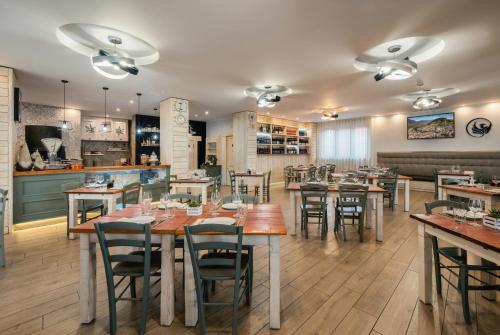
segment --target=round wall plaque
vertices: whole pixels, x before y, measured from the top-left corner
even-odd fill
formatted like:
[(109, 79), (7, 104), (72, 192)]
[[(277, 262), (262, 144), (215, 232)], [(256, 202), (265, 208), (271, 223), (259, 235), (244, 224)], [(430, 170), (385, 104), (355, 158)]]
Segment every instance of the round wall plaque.
[(487, 134), (488, 134), (492, 127), (492, 124), (490, 120), (483, 118), (475, 118), (468, 122), (467, 127), (466, 125), (466, 130), (469, 135), (473, 137), (482, 137)]

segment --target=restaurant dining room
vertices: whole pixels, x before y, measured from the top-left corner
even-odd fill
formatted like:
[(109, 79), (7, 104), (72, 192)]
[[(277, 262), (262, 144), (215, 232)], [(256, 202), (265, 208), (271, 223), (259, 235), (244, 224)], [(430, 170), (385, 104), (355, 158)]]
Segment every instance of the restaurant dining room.
[(500, 335), (500, 0), (387, 0), (381, 1), (337, 0), (219, 0), (215, 1), (51, 0), (0, 0), (0, 335), (133, 334), (227, 334)]

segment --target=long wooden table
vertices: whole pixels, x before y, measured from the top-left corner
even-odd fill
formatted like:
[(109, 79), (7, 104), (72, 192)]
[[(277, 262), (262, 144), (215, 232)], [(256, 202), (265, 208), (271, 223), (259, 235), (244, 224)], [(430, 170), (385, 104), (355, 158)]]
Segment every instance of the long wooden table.
[[(383, 241), (383, 197), (384, 189), (370, 183), (368, 193), (368, 199), (374, 199), (376, 202), (375, 211), (376, 209), (376, 241)], [(290, 183), (287, 188), (290, 193), (290, 207), (292, 214), (288, 229), (290, 230), (292, 235), (296, 235), (297, 225), (298, 221), (297, 218), (300, 217), (300, 201), (296, 200), (300, 197), (300, 187), (305, 184), (301, 183)], [(328, 185), (328, 200), (329, 198), (334, 208), (336, 199), (339, 193), (339, 187), (338, 184)], [(372, 213), (372, 205), (367, 205), (367, 228), (373, 228)], [(334, 222), (332, 213), (330, 215), (329, 222)]]
[(459, 224), (452, 218), (442, 214), (411, 214), (410, 217), (418, 221), (418, 249), (417, 253), (419, 280), (419, 297), (421, 301), (428, 304), (432, 304), (432, 248), (431, 235), (451, 244), (466, 250), (468, 255), (471, 254), (487, 260), (496, 264), (500, 264), (500, 231), (496, 230), (480, 225), (473, 225), (465, 223)]
[[(243, 222), (244, 230), (243, 244), (268, 245), (270, 286), (270, 299), (269, 303), (270, 319), (270, 329), (280, 329), (280, 236), (286, 235), (287, 233), (280, 205), (260, 204), (249, 208), (247, 216)], [(152, 242), (161, 244), (162, 261), (161, 274), (160, 321), (161, 325), (169, 325), (173, 322), (175, 306), (174, 299), (175, 243), (175, 237), (184, 235), (184, 225), (189, 225), (201, 218), (211, 217), (205, 207), (202, 216), (187, 216), (185, 210), (176, 210), (175, 218), (165, 219), (163, 210), (152, 210), (157, 222), (152, 228)], [(94, 223), (99, 222), (115, 222), (123, 218), (132, 218), (141, 214), (140, 206), (133, 206), (71, 228), (72, 233), (80, 233), (80, 322), (89, 323), (95, 319), (96, 313), (96, 249), (97, 237), (95, 232)], [(197, 306), (193, 274), (189, 250), (185, 248), (184, 258), (185, 262), (185, 325), (190, 326), (195, 326), (197, 322)], [(115, 238), (123, 237), (126, 233), (127, 238), (140, 239), (144, 236), (131, 234), (125, 231), (118, 231), (109, 235)], [(231, 217), (234, 215), (234, 211), (219, 210), (219, 216)]]

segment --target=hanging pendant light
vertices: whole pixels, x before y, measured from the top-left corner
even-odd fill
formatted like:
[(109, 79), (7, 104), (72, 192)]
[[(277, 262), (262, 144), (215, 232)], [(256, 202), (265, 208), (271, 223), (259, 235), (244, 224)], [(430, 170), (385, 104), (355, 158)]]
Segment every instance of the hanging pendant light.
[(66, 80), (61, 80), (61, 81), (63, 84), (63, 120), (60, 120), (58, 124), (62, 131), (68, 131), (73, 130), (71, 121), (66, 120), (66, 84), (68, 84), (70, 82)]
[(103, 87), (104, 93), (104, 121), (101, 123), (100, 128), (100, 132), (104, 133), (108, 133), (111, 132), (111, 122), (107, 120), (107, 95), (108, 87)]
[[(153, 140), (157, 140), (158, 138), (158, 134), (156, 133), (154, 133), (153, 138), (152, 136)], [(158, 109), (156, 108), (154, 108), (154, 116), (156, 116)]]
[[(137, 94), (136, 92), (136, 94), (138, 98), (138, 108), (137, 115), (141, 114), (140, 113), (140, 101), (142, 94), (138, 92)], [(142, 132), (142, 128), (138, 127), (137, 130), (137, 134), (141, 134)]]

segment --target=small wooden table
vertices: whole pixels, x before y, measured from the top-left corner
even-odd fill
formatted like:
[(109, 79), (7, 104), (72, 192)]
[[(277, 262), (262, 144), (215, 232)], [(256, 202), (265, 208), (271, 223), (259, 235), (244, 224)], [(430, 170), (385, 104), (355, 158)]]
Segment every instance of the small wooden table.
[[(411, 177), (402, 175), (398, 175), (398, 184), (402, 184), (404, 188), (404, 211), (407, 212), (410, 210), (410, 182), (412, 179)], [(377, 185), (380, 175), (369, 175), (368, 178), (370, 181), (371, 179), (373, 184)], [(399, 202), (399, 198), (398, 193), (396, 190), (394, 202), (397, 205)]]
[(442, 189), (439, 187), (443, 185), (443, 180), (446, 179), (453, 179), (462, 180), (468, 183), (469, 184), (473, 184), (474, 182), (474, 175), (472, 174), (460, 173), (455, 173), (450, 171), (446, 171), (442, 170), (437, 172), (438, 197), (438, 199), (443, 199), (441, 193)]
[[(368, 199), (375, 199), (376, 203), (376, 241), (383, 241), (383, 197), (384, 189), (370, 183), (368, 193)], [(291, 232), (292, 235), (296, 235), (297, 225), (297, 218), (300, 217), (300, 201), (296, 200), (301, 197), (300, 187), (305, 183), (290, 183), (287, 188), (290, 193), (290, 208), (292, 211), (292, 218), (288, 228)], [(335, 202), (339, 192), (339, 187), (337, 183), (333, 185), (328, 185), (328, 195), (327, 199), (330, 199), (334, 209), (335, 207)], [(372, 213), (372, 206), (367, 204), (366, 208), (367, 210), (367, 228), (373, 228)], [(331, 218), (329, 218), (329, 222), (334, 222), (333, 214), (331, 214)]]
[(235, 173), (236, 188), (237, 187), (238, 189), (239, 181), (239, 180), (243, 180), (247, 182), (247, 185), (253, 185), (257, 184), (259, 187), (259, 203), (263, 203), (263, 199), (264, 199), (263, 195), (264, 177), (264, 173), (252, 173), (250, 174), (245, 172), (245, 173), (241, 172), (243, 173)]
[(493, 207), (500, 206), (500, 188), (484, 189), (476, 186), (460, 185), (440, 185), (441, 195), (441, 199), (447, 199), (449, 195), (467, 198), (479, 199), (479, 200), (484, 201), (485, 206), (485, 210), (488, 211)]
[(177, 187), (193, 188), (197, 188), (201, 190), (201, 196), (202, 204), (207, 204), (208, 200), (208, 187), (214, 185), (214, 180), (210, 176), (209, 178), (191, 179), (176, 179), (169, 181), (172, 188), (172, 193), (175, 194), (177, 193)]
[(417, 255), (419, 279), (419, 297), (422, 302), (428, 304), (432, 304), (432, 272), (433, 256), (431, 236), (434, 236), (451, 244), (466, 250), (469, 258), (469, 253), (487, 260), (496, 264), (500, 264), (500, 231), (489, 228), (481, 225), (477, 226), (465, 223), (459, 224), (452, 218), (441, 214), (411, 214), (410, 217), (418, 221), (418, 248)]
[[(269, 308), (270, 318), (270, 329), (280, 329), (280, 237), (287, 233), (280, 205), (259, 204), (250, 208), (244, 223), (244, 231), (243, 244), (268, 245), (270, 296)], [(195, 217), (187, 216), (185, 210), (176, 210), (175, 217), (167, 220), (163, 216), (165, 211), (156, 209), (152, 214), (159, 223), (152, 226), (152, 243), (161, 243), (161, 255), (162, 259), (161, 272), (160, 324), (164, 326), (171, 325), (175, 315), (174, 286), (175, 256), (175, 235), (184, 236), (184, 225), (194, 223), (201, 218), (212, 217), (204, 207), (203, 215)], [(90, 323), (96, 318), (96, 246), (98, 242), (94, 226), (95, 222), (115, 222), (124, 217), (131, 218), (141, 214), (140, 206), (134, 205), (109, 215), (88, 221), (71, 229), (72, 233), (80, 233), (80, 323)], [(197, 321), (197, 306), (193, 274), (189, 251), (186, 246), (184, 255), (185, 267), (185, 325), (190, 326), (195, 326)], [(125, 231), (118, 231), (108, 234), (116, 238), (125, 237), (129, 239), (144, 239), (143, 235), (138, 235)], [(231, 217), (236, 213), (233, 211), (219, 210), (219, 216)]]
[(68, 219), (70, 231), (69, 235), (69, 239), (74, 239), (75, 237), (74, 233), (71, 232), (71, 228), (75, 227), (77, 223), (78, 219), (78, 200), (96, 200), (105, 202), (107, 206), (107, 212), (110, 213), (116, 210), (116, 205), (117, 201), (122, 195), (122, 188), (87, 188), (83, 187), (79, 188), (65, 191), (68, 196), (68, 200), (69, 204), (68, 209)]

